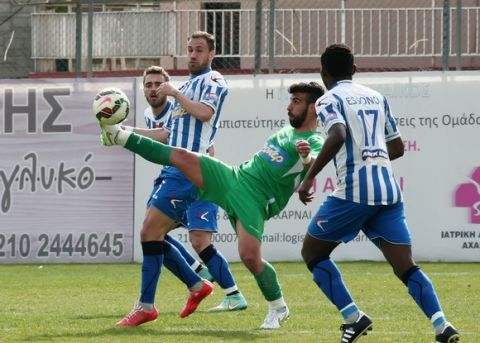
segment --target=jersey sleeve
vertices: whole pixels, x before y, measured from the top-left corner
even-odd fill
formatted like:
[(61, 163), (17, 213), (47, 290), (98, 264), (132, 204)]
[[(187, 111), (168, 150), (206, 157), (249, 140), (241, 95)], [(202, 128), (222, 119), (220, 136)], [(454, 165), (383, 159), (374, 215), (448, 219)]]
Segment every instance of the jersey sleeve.
[(311, 153), (311, 155), (316, 156), (319, 154), (321, 149), (322, 149), (324, 140), (323, 139), (319, 133), (318, 133), (314, 135), (310, 137), (309, 137), (308, 141), (310, 145)]
[(401, 136), (397, 124), (396, 120), (392, 114), (387, 100), (384, 96), (384, 108), (386, 117), (385, 124), (385, 141), (388, 142)]
[(316, 112), (319, 118), (321, 123), (325, 130), (327, 133), (333, 125), (337, 123), (340, 123), (346, 126), (345, 120), (341, 114), (339, 102), (333, 97), (334, 96), (330, 94), (322, 97), (317, 100), (316, 105)]
[(215, 71), (210, 74), (210, 77), (205, 81), (204, 90), (201, 95), (200, 102), (212, 108), (214, 110), (215, 114), (220, 107), (224, 97), (228, 94), (228, 87), (225, 80), (221, 74)]

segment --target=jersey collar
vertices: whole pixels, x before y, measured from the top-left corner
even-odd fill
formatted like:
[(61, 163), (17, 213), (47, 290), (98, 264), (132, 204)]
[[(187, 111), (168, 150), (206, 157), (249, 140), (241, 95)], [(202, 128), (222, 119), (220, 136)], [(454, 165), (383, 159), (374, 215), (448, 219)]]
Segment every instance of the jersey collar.
[(167, 101), (163, 109), (160, 113), (154, 115), (155, 118), (158, 119), (164, 116), (169, 111), (172, 104), (172, 102), (168, 100)]
[(202, 70), (195, 74), (192, 74), (190, 78), (191, 78), (191, 79), (203, 74), (205, 74), (213, 70), (209, 67), (203, 69)]
[(331, 85), (330, 89), (332, 89), (337, 86), (341, 84), (351, 84), (353, 83), (352, 80), (341, 80), (336, 82)]

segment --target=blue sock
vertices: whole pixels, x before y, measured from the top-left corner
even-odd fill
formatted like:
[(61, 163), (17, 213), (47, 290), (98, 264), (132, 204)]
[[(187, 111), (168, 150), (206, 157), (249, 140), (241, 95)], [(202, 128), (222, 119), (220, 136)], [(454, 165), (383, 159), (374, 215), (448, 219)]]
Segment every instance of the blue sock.
[(308, 267), (312, 272), (314, 281), (328, 298), (337, 308), (341, 313), (345, 320), (354, 313), (359, 311), (343, 281), (339, 270), (334, 262), (329, 258), (325, 259), (315, 260), (309, 263)]
[(199, 255), (202, 260), (207, 266), (210, 273), (214, 279), (227, 294), (231, 293), (238, 290), (234, 280), (227, 261), (221, 253), (217, 251), (213, 244), (211, 244), (202, 251), (201, 251)]
[(407, 271), (402, 277), (402, 280), (408, 288), (409, 293), (428, 318), (432, 320), (432, 324), (435, 328), (443, 325), (446, 321), (445, 317), (443, 314), (439, 301), (430, 279), (421, 270), (418, 266), (414, 266)]
[(143, 254), (143, 258), (141, 276), (141, 291), (140, 302), (150, 304), (154, 304), (155, 296), (157, 285), (159, 279), (164, 258), (163, 247), (164, 241), (149, 241), (147, 242), (141, 242)]
[(191, 267), (177, 248), (173, 245), (166, 241), (164, 243), (164, 252), (165, 256), (163, 262), (168, 269), (179, 279), (186, 284), (189, 289), (198, 282), (202, 280), (195, 271)]
[(185, 259), (187, 263), (191, 266), (197, 261), (181, 242), (174, 238), (169, 235), (165, 235), (165, 240), (177, 248), (182, 255)]

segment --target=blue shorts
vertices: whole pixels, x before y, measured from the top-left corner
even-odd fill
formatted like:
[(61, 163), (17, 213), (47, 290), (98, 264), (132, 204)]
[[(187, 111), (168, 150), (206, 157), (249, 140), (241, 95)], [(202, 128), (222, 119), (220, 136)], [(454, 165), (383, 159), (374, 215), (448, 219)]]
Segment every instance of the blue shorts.
[(337, 198), (329, 195), (323, 203), (310, 223), (308, 229), (308, 234), (317, 239), (347, 243), (349, 241), (355, 238), (360, 231), (363, 231), (368, 238), (376, 244), (378, 244), (378, 238), (382, 238), (390, 243), (411, 245), (411, 240), (410, 233), (405, 218), (403, 203), (401, 202), (390, 205), (368, 205), (356, 203)]
[(188, 208), (198, 197), (196, 188), (189, 180), (184, 177), (173, 176), (173, 177), (166, 176), (157, 178), (149, 199), (147, 202), (147, 207), (154, 206), (173, 220), (186, 226), (187, 220), (186, 212)]
[(187, 219), (188, 221), (186, 227), (190, 230), (198, 230), (212, 232), (217, 232), (218, 230), (217, 222), (218, 206), (215, 204), (201, 200), (197, 200), (191, 204), (187, 211)]
[(218, 206), (212, 203), (206, 202), (198, 199), (197, 189), (188, 179), (176, 176), (164, 176), (157, 178), (146, 207), (154, 206), (159, 210), (170, 218), (188, 229), (203, 230), (211, 232), (218, 232), (217, 221)]

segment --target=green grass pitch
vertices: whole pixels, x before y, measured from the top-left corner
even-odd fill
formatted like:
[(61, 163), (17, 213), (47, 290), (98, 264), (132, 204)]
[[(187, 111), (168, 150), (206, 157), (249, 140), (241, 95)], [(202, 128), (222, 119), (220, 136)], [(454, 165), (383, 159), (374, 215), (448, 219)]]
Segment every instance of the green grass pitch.
[[(207, 309), (216, 305), (223, 299), (223, 292), (217, 287), (215, 293), (204, 301), (196, 312), (186, 319), (181, 319), (179, 315), (187, 296), (186, 288), (169, 271), (163, 271), (157, 292), (156, 300), (160, 315), (157, 321), (133, 328), (116, 328), (113, 324), (129, 311), (138, 295), (140, 264), (64, 265), (0, 265), (0, 342), (227, 342), (339, 342), (341, 317), (311, 280), (311, 275), (302, 263), (273, 263), (278, 273), (285, 297), (291, 311), (291, 317), (280, 330), (268, 332), (258, 329), (267, 311), (267, 306), (253, 278), (241, 264), (236, 263), (231, 265), (236, 281), (249, 302), (249, 307), (245, 311), (226, 313), (206, 313)], [(356, 262), (352, 263), (338, 263), (353, 296), (360, 308), (369, 314), (374, 320), (373, 330), (359, 342), (404, 342), (421, 343), (434, 341), (431, 325), (416, 306), (403, 285), (393, 274), (388, 264), (371, 262)], [(454, 323), (462, 334), (461, 342), (480, 343), (480, 263), (419, 263), (433, 281), (448, 319)]]

